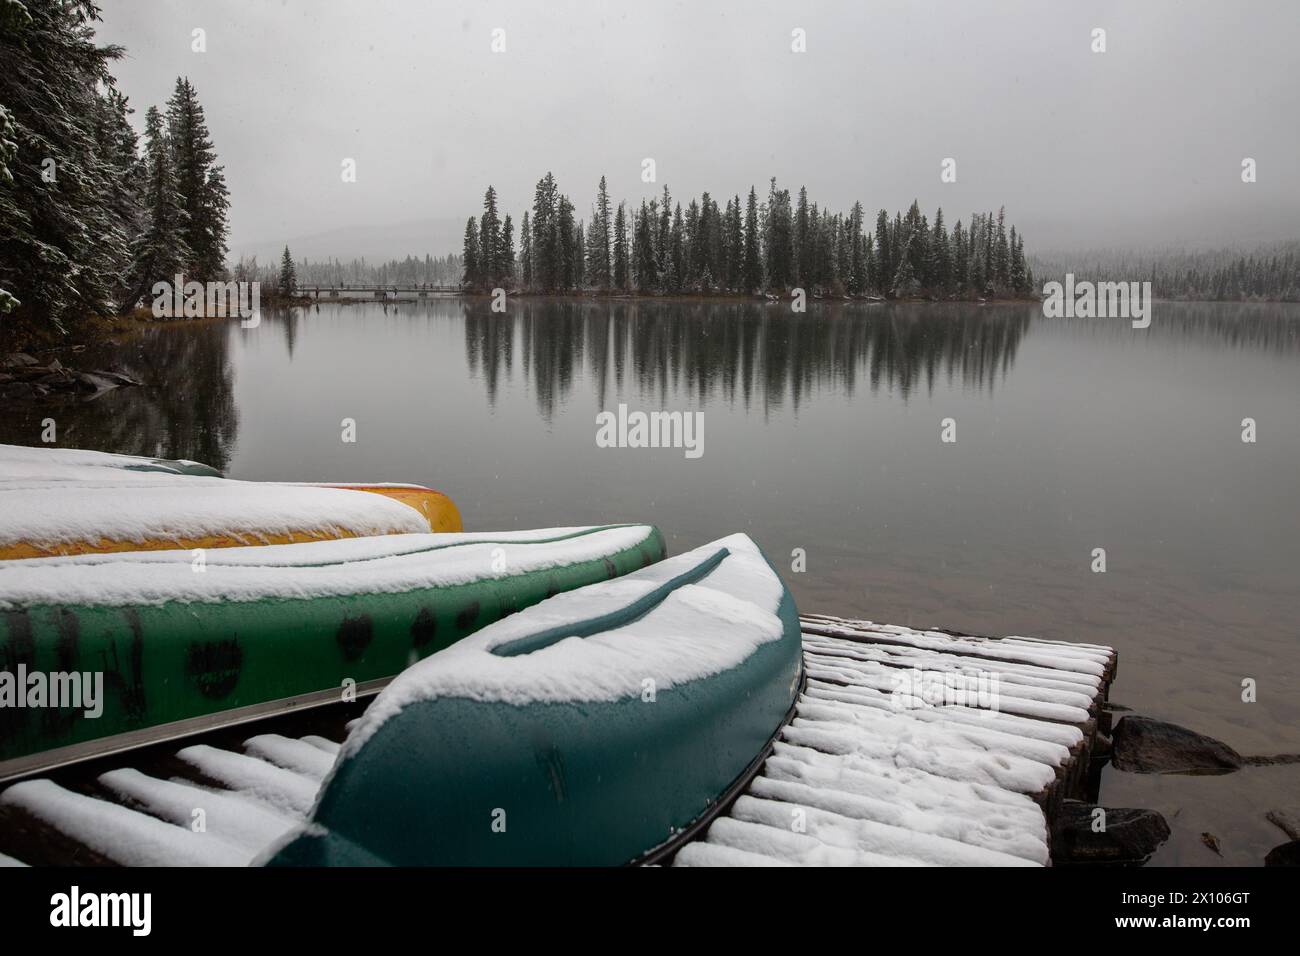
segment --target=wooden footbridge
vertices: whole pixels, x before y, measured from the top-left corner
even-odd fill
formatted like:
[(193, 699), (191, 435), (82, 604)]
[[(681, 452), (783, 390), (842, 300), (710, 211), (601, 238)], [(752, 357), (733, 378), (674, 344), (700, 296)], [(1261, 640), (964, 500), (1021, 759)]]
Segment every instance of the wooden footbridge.
[(442, 295), (459, 295), (464, 288), (459, 284), (435, 284), (431, 283), (413, 284), (345, 284), (331, 285), (299, 285), (295, 287), (296, 294), (316, 299), (335, 300), (377, 299), (381, 300), (416, 299)]

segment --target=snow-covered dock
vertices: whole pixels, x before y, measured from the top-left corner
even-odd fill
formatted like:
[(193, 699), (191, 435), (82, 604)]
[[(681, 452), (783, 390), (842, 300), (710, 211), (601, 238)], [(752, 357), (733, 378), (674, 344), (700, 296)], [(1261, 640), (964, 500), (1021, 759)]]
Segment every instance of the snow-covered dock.
[[(768, 757), (741, 795), (671, 859), (675, 865), (1046, 865), (1050, 859), (1051, 818), (1062, 799), (1080, 790), (1097, 732), (1107, 730), (1103, 704), (1117, 664), (1111, 648), (1019, 638), (983, 638), (811, 615), (801, 619), (807, 680), (791, 723), (781, 730)], [(120, 755), (107, 770), (60, 772), (51, 779), (25, 781), (0, 792), (0, 864), (242, 865), (253, 862), (305, 819), (345, 733), (343, 716), (298, 714), (292, 727), (282, 722), (278, 732), (237, 732)]]
[(726, 812), (674, 856), (674, 865), (1048, 865), (1052, 822), (1062, 800), (1081, 791), (1096, 733), (1109, 729), (1103, 705), (1117, 666), (1112, 648), (1020, 638), (983, 638), (808, 614), (801, 619), (808, 681), (792, 722), (782, 730), (760, 772)]

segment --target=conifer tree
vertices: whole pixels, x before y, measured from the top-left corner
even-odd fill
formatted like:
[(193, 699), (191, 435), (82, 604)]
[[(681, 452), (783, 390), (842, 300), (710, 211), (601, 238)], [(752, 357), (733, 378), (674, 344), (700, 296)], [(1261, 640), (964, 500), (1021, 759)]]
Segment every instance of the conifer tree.
[(100, 12), (95, 3), (51, 0), (0, 3), (0, 103), (4, 106), (0, 127), (0, 164), (8, 168), (0, 194), (0, 290), (0, 310), (13, 309), (20, 323), (62, 329), (87, 314), (115, 312), (123, 273), (130, 261), (128, 223), (122, 223), (115, 198), (134, 187), (131, 178), (122, 176), (114, 157), (105, 157), (97, 128), (104, 118), (103, 98), (114, 83), (108, 66), (123, 54), (120, 47), (97, 45), (93, 31)]
[(745, 243), (739, 195), (728, 201), (725, 232), (726, 256), (726, 287), (732, 290), (740, 290), (744, 279)]
[(606, 178), (602, 175), (598, 187), (598, 191), (590, 230), (588, 235), (587, 246), (588, 269), (592, 285), (606, 291), (610, 285), (611, 223), (611, 206), (607, 189)]
[(292, 296), (297, 284), (295, 265), (288, 246), (286, 244), (282, 256), (278, 284), (278, 291), (280, 295), (287, 298)]
[(129, 306), (139, 301), (156, 281), (174, 282), (176, 275), (183, 274), (192, 257), (183, 237), (186, 214), (176, 189), (171, 162), (171, 152), (167, 142), (162, 116), (156, 107), (150, 107), (146, 114), (144, 169), (145, 182), (143, 228), (132, 243), (132, 259), (127, 271), (127, 290), (123, 303)]
[(511, 216), (507, 214), (503, 222), (501, 232), (501, 244), (499, 252), (499, 268), (498, 281), (504, 288), (512, 285), (514, 280), (516, 264), (516, 255), (514, 239), (514, 231)]
[(626, 218), (624, 203), (620, 202), (614, 218), (614, 230), (613, 247), (614, 269), (613, 280), (615, 288), (621, 292), (627, 290), (629, 278), (629, 271)]
[(559, 233), (557, 220), (558, 202), (558, 190), (553, 176), (549, 171), (537, 184), (534, 198), (532, 227), (533, 233), (532, 248), (534, 285), (542, 291), (556, 290), (560, 275)]
[(533, 283), (532, 235), (530, 229), (529, 212), (525, 209), (520, 232), (520, 266), (523, 289), (531, 290)]
[(483, 208), (479, 224), (478, 251), (478, 283), (484, 287), (496, 287), (501, 281), (503, 269), (501, 258), (501, 226), (497, 205), (497, 195), (493, 186), (489, 185), (484, 195)]
[(479, 238), (479, 227), (473, 216), (467, 218), (463, 244), (463, 260), (464, 268), (462, 282), (468, 289), (476, 289), (480, 287), (482, 280), (480, 261)]
[(763, 283), (756, 191), (751, 185), (745, 216), (745, 232), (743, 244), (743, 255), (741, 269), (741, 291), (751, 293), (761, 288)]
[(890, 292), (895, 269), (895, 262), (890, 243), (890, 228), (887, 210), (881, 208), (878, 213), (875, 231), (875, 252), (878, 268), (877, 267), (878, 290), (881, 295), (886, 295)]
[(181, 234), (191, 255), (186, 278), (203, 282), (225, 278), (226, 214), (229, 202), (222, 169), (216, 162), (216, 156), (203, 111), (194, 88), (185, 77), (179, 77), (167, 106), (168, 141), (171, 151), (177, 191), (185, 214)]

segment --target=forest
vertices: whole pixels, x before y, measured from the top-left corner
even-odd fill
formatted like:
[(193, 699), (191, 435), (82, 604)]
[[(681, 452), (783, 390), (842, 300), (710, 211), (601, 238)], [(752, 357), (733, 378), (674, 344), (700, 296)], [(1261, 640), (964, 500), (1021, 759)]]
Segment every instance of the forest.
[(1271, 301), (1300, 302), (1300, 241), (1265, 243), (1247, 253), (1231, 248), (1204, 249), (1114, 250), (1064, 254), (1046, 254), (1034, 260), (1042, 276), (1059, 276), (1071, 271), (1078, 280), (1106, 280), (1151, 281), (1153, 295), (1158, 299), (1193, 301)]
[(845, 213), (819, 206), (802, 187), (795, 198), (772, 179), (763, 202), (752, 185), (744, 201), (738, 193), (721, 205), (707, 192), (689, 199), (685, 211), (665, 184), (662, 194), (631, 209), (625, 201), (614, 206), (602, 176), (588, 219), (577, 219), (574, 205), (549, 172), (537, 183), (532, 206), (522, 214), (517, 251), (512, 216), (501, 217), (496, 190), (488, 186), (481, 215), (466, 222), (462, 254), (464, 286), (483, 292), (499, 287), (546, 293), (584, 291), (649, 294), (782, 293), (801, 287), (810, 295), (897, 298), (954, 298), (1025, 297), (1035, 294), (1034, 278), (1025, 258), (1023, 237), (1006, 223), (1004, 211), (973, 214), (966, 225), (957, 219), (950, 231), (939, 208), (931, 222), (915, 201), (905, 214), (880, 210), (870, 231), (861, 201)]
[(224, 278), (229, 200), (226, 185), (194, 86), (181, 76), (163, 109), (152, 106), (146, 111), (143, 143), (127, 119), (134, 111), (117, 87), (109, 66), (124, 54), (122, 47), (97, 45), (93, 38), (100, 11), (94, 2), (53, 0), (0, 0), (0, 203), (0, 312), (19, 327), (65, 332), (87, 316), (120, 314), (136, 305), (159, 280), (172, 281), (176, 273), (200, 282)]

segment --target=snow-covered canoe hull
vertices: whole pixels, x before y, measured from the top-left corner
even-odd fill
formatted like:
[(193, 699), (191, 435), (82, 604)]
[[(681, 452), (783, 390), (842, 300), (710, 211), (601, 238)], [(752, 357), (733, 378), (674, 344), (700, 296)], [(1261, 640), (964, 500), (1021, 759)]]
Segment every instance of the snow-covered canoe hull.
[(273, 865), (619, 865), (646, 858), (707, 816), (756, 763), (791, 711), (803, 673), (800, 632), (794, 600), (757, 547), (745, 535), (735, 535), (628, 576), (558, 596), (493, 626), (402, 673), (374, 702), (347, 739), (307, 826), (269, 860)]
[[(84, 756), (124, 734), (167, 736), (211, 717), (251, 716), (305, 703), (338, 701), (349, 690), (367, 691), (415, 661), (545, 597), (634, 571), (664, 557), (663, 537), (653, 526), (630, 525), (457, 535), (412, 534), (209, 552), (201, 566), (186, 552), (156, 552), (43, 559), (0, 564), (0, 695), (24, 693), (0, 708), (0, 778), (48, 760), (54, 748), (75, 748), (68, 756)], [(48, 675), (76, 673), (87, 683), (102, 674), (102, 715), (88, 716), (84, 707), (33, 706), (32, 675)]]

